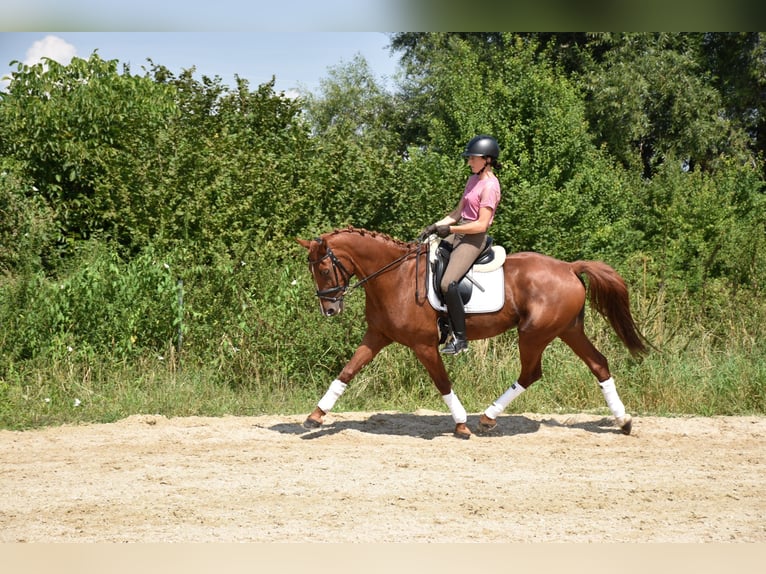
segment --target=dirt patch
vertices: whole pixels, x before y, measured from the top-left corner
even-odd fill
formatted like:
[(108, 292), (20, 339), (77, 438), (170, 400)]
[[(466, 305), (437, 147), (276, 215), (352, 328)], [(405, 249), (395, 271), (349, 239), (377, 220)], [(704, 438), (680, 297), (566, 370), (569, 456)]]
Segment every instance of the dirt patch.
[(635, 417), (631, 436), (622, 436), (609, 419), (584, 414), (562, 415), (515, 414), (500, 417), (495, 435), (463, 441), (451, 437), (452, 419), (444, 413), (421, 411), (414, 413), (331, 413), (322, 429), (306, 432), (300, 425), (304, 416), (278, 416), (169, 419), (151, 415), (134, 416), (112, 424), (69, 426), (22, 432), (0, 431), (0, 542), (287, 542), (766, 542), (766, 417), (671, 418)]

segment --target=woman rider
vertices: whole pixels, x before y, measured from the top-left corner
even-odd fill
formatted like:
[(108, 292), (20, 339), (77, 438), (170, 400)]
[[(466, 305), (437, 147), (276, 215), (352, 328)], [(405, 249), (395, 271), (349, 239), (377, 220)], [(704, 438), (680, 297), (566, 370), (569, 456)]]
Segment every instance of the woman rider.
[(501, 197), (500, 184), (493, 170), (502, 168), (498, 162), (499, 148), (496, 138), (486, 135), (478, 135), (469, 141), (462, 155), (466, 159), (472, 173), (468, 179), (462, 196), (456, 207), (442, 219), (427, 227), (423, 230), (424, 237), (435, 233), (453, 246), (452, 252), (440, 286), (447, 308), (452, 338), (440, 351), (444, 354), (457, 355), (468, 348), (465, 327), (465, 309), (457, 286), (486, 245), (487, 233), (492, 222)]

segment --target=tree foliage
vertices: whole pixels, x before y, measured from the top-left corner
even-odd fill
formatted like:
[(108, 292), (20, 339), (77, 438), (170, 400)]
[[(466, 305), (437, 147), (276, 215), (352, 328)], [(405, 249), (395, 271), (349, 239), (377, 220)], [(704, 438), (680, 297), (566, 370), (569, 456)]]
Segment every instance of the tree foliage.
[(151, 214), (145, 212), (146, 201), (153, 194), (152, 175), (147, 164), (157, 153), (166, 124), (172, 120), (175, 108), (172, 91), (148, 79), (118, 73), (118, 61), (104, 61), (94, 53), (88, 60), (76, 58), (66, 67), (50, 59), (32, 66), (18, 65), (7, 94), (1, 95), (0, 120), (4, 127), (0, 147), (1, 153), (22, 164), (24, 176), (31, 179), (41, 196), (54, 211), (60, 234), (57, 242), (64, 244), (97, 236), (125, 242), (134, 231), (134, 225), (151, 225)]

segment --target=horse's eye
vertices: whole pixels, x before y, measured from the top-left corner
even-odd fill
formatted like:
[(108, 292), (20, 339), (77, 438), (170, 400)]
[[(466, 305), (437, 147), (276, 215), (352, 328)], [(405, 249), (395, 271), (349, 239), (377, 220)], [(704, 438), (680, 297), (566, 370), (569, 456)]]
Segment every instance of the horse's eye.
[(330, 274), (330, 270), (328, 269), (322, 269), (320, 272), (321, 275), (325, 277), (329, 276)]

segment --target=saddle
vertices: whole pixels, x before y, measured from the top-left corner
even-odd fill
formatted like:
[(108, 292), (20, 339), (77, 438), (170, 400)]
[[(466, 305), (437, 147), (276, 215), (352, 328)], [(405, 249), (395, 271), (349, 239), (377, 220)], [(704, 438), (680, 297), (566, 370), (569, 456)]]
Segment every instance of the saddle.
[[(505, 259), (505, 251), (502, 247), (493, 245), (493, 238), (488, 236), (484, 249), (480, 252), (469, 271), (461, 278), (458, 287), (459, 292), (464, 305), (470, 302), (475, 286), (484, 292), (484, 288), (473, 277), (474, 272), (480, 273), (492, 271), (502, 266)], [(439, 303), (446, 306), (440, 287), (441, 281), (449, 262), (453, 247), (450, 243), (442, 240), (436, 244), (432, 243), (430, 260), (432, 281), (430, 286)]]
[[(458, 287), (466, 314), (495, 312), (501, 309), (505, 303), (504, 280), (504, 271), (503, 267), (506, 257), (505, 249), (501, 246), (494, 245), (491, 237), (488, 236), (486, 245), (469, 270), (462, 278)], [(444, 344), (450, 333), (447, 315), (447, 307), (440, 289), (440, 284), (452, 251), (452, 245), (435, 237), (429, 245), (429, 264), (427, 268), (432, 280), (427, 281), (427, 297), (432, 307), (440, 313), (437, 320), (440, 337), (439, 344)]]

